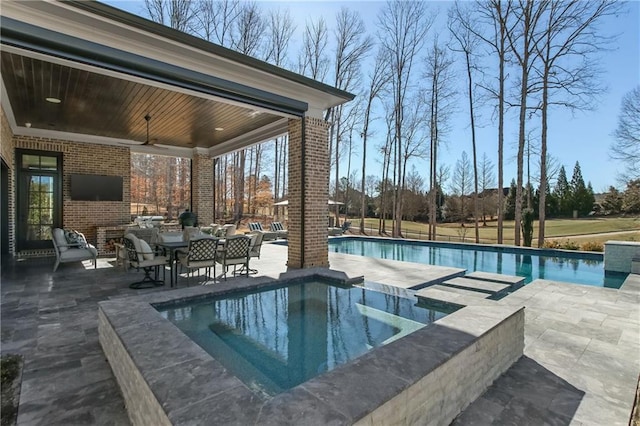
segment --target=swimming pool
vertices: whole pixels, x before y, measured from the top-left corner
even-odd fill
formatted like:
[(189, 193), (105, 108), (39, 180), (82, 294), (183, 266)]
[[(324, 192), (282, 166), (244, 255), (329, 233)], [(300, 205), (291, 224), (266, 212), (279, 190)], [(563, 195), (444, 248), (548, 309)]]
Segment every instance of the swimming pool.
[(525, 277), (525, 284), (537, 279), (544, 279), (611, 288), (620, 288), (628, 274), (610, 273), (605, 274), (604, 268), (603, 255), (598, 253), (576, 253), (554, 250), (521, 249), (513, 247), (481, 246), (474, 245), (396, 240), (360, 237), (330, 238), (329, 250), (333, 252), (358, 255), (378, 258), (464, 268), (469, 272), (480, 271)]
[(191, 301), (158, 309), (161, 315), (170, 321), (254, 391), (268, 396), (278, 394), (348, 362), (375, 348), (383, 346), (422, 328), (456, 310), (453, 306), (428, 307), (417, 303), (416, 299), (403, 298), (360, 287), (340, 285), (316, 278), (309, 281), (292, 283), (273, 288), (222, 296), (207, 300)]

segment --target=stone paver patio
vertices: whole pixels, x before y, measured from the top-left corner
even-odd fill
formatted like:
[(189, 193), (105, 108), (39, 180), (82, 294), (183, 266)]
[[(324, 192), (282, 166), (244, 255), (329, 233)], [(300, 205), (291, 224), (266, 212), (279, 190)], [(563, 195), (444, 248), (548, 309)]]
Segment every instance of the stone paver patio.
[[(616, 290), (566, 284), (539, 280), (494, 303), (526, 306), (525, 355), (481, 397), (459, 416), (455, 425), (476, 424), (628, 424), (640, 370), (640, 276), (631, 276), (621, 290)], [(97, 302), (104, 300), (171, 289), (130, 290), (128, 284), (140, 278), (140, 273), (113, 267), (113, 259), (99, 259), (98, 270), (79, 264), (65, 264), (54, 275), (52, 271), (53, 258), (3, 263), (1, 279), (2, 353), (21, 353), (25, 359), (18, 421), (19, 425), (60, 424), (125, 425), (129, 423), (119, 389), (98, 342), (97, 325)], [(330, 253), (331, 268), (365, 275), (365, 279), (388, 285), (400, 284), (399, 292), (411, 292), (404, 289), (425, 281), (434, 269), (423, 265)], [(286, 247), (265, 243), (260, 260), (251, 260), (261, 275), (277, 276), (286, 269)], [(186, 286), (186, 279), (180, 279), (180, 287)]]

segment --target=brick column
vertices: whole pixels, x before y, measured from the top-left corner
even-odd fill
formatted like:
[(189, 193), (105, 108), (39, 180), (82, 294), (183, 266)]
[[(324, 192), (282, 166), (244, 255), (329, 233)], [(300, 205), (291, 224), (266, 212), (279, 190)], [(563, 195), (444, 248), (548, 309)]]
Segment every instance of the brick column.
[[(302, 119), (290, 119), (288, 124), (289, 140), (288, 227), (289, 232), (288, 241), (288, 268), (328, 267), (328, 232), (327, 228), (328, 206), (329, 169), (328, 146), (328, 123), (321, 119), (306, 117), (304, 125), (305, 140), (303, 153), (303, 127)], [(303, 180), (303, 166), (305, 171)]]
[(191, 177), (192, 183), (192, 192), (191, 196), (192, 204), (192, 211), (197, 214), (199, 226), (206, 226), (213, 222), (213, 159), (207, 155), (195, 153), (192, 160), (192, 173)]

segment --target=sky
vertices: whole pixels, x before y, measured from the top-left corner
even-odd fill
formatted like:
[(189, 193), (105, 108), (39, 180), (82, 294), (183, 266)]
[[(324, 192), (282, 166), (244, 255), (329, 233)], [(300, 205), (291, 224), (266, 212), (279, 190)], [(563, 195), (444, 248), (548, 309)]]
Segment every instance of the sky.
[[(608, 90), (598, 98), (594, 110), (570, 112), (565, 109), (551, 109), (549, 116), (548, 149), (559, 165), (564, 165), (570, 180), (575, 163), (579, 161), (584, 181), (592, 183), (595, 192), (605, 192), (610, 185), (623, 187), (617, 178), (622, 164), (609, 158), (609, 148), (614, 141), (612, 134), (616, 127), (622, 97), (640, 83), (640, 1), (631, 1), (626, 4), (624, 15), (604, 19), (600, 28), (605, 35), (618, 35), (612, 50), (602, 52), (598, 58), (603, 72), (601, 80)], [(263, 1), (258, 3), (264, 8), (283, 8), (288, 9), (297, 27), (290, 49), (290, 58), (296, 57), (302, 32), (307, 21), (323, 15), (332, 34), (336, 13), (345, 6), (360, 13), (370, 34), (375, 35), (378, 16), (385, 2), (357, 1), (353, 0), (344, 2), (312, 1), (299, 2)], [(452, 117), (452, 130), (440, 151), (440, 164), (448, 164), (452, 169), (464, 150), (471, 157), (471, 141), (468, 115), (465, 98), (460, 98), (460, 109)], [(481, 112), (477, 133), (478, 157), (486, 153), (493, 164), (497, 164), (497, 121), (492, 120), (491, 113), (488, 108)], [(516, 175), (516, 159), (518, 132), (518, 110), (508, 111), (505, 133), (505, 187)], [(428, 9), (438, 12), (438, 17), (428, 38), (439, 32), (441, 38), (446, 36), (446, 12), (451, 3), (447, 1), (428, 1)], [(105, 1), (105, 3), (142, 16), (146, 15), (143, 1)], [(367, 163), (367, 174), (381, 175), (380, 156), (369, 156)], [(381, 145), (385, 136), (382, 130), (374, 131), (383, 125), (383, 120), (379, 118), (374, 126), (373, 146)], [(412, 164), (421, 175), (428, 176), (428, 160), (415, 160)], [(539, 139), (539, 126), (536, 122), (533, 126), (532, 140)], [(538, 160), (532, 157), (531, 164), (533, 174)], [(361, 164), (361, 157), (354, 157), (351, 164)], [(460, 82), (464, 84), (464, 76), (460, 69)], [(347, 170), (342, 163), (341, 170)]]

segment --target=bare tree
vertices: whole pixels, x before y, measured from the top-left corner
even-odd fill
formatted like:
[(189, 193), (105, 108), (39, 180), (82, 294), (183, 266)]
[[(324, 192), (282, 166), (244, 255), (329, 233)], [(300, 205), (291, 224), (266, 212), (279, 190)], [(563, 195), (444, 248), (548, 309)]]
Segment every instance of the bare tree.
[(194, 13), (195, 31), (204, 39), (229, 48), (231, 44), (231, 35), (235, 23), (238, 18), (240, 11), (240, 4), (239, 0), (200, 0), (196, 8), (196, 13)]
[(289, 45), (296, 27), (288, 10), (278, 9), (269, 11), (266, 27), (267, 40), (265, 60), (279, 67), (286, 67), (286, 60), (288, 56)]
[[(295, 25), (288, 11), (288, 10), (277, 9), (269, 12), (266, 31), (267, 35), (266, 50), (266, 60), (275, 65), (281, 67), (286, 67), (289, 47), (295, 29)], [(275, 201), (279, 201), (284, 197), (286, 185), (280, 181), (286, 176), (287, 140), (287, 136), (283, 136), (275, 139), (274, 144), (274, 193)], [(279, 219), (279, 208), (276, 206), (275, 215)]]
[[(407, 93), (412, 84), (414, 59), (418, 57), (418, 53), (423, 45), (427, 33), (433, 21), (433, 17), (427, 16), (425, 3), (416, 1), (389, 0), (378, 16), (378, 26), (380, 33), (381, 46), (387, 51), (388, 65), (391, 75), (392, 97), (394, 104), (394, 134), (396, 171), (395, 175), (398, 183), (402, 174), (402, 148), (403, 140), (404, 114), (407, 103)], [(402, 201), (397, 186), (394, 195), (394, 221), (393, 236), (400, 236), (402, 213)]]
[(464, 223), (468, 215), (466, 197), (473, 191), (473, 174), (472, 165), (465, 150), (463, 151), (460, 159), (456, 163), (453, 173), (450, 191), (460, 199), (459, 210), (455, 216), (461, 221), (459, 222)]
[(517, 174), (515, 207), (514, 240), (515, 245), (521, 245), (522, 196), (523, 180), (523, 163), (526, 134), (527, 102), (530, 91), (530, 74), (534, 65), (536, 47), (535, 42), (542, 17), (551, 0), (530, 1), (526, 0), (518, 0), (513, 9), (513, 14), (515, 19), (514, 30), (506, 32), (510, 48), (520, 68), (519, 95), (519, 130), (517, 160)]
[[(237, 19), (234, 21), (233, 30), (231, 34), (231, 48), (247, 56), (259, 57), (262, 50), (264, 38), (266, 30), (266, 22), (262, 15), (259, 7), (256, 2), (247, 2), (242, 4)], [(244, 210), (245, 183), (246, 181), (246, 150), (242, 150), (234, 154), (235, 185), (234, 200), (234, 222), (238, 223), (242, 218)], [(251, 148), (252, 151), (256, 148)]]
[[(498, 69), (497, 88), (485, 86), (487, 90), (497, 101), (498, 131), (498, 185), (499, 189), (497, 199), (498, 208), (497, 213), (497, 244), (503, 244), (504, 193), (502, 189), (504, 185), (504, 132), (505, 110), (505, 84), (507, 77), (505, 70), (507, 62), (507, 56), (509, 47), (507, 33), (510, 29), (507, 24), (510, 17), (512, 1), (490, 0), (478, 2), (478, 11), (479, 21), (488, 25), (492, 29), (486, 37), (484, 30), (474, 34), (488, 44), (493, 51), (498, 62)], [(472, 31), (475, 27), (469, 27)]]
[(382, 90), (388, 82), (390, 76), (385, 66), (386, 60), (384, 57), (384, 51), (379, 50), (375, 60), (373, 69), (369, 74), (369, 86), (368, 90), (365, 94), (366, 100), (365, 112), (361, 136), (363, 145), (362, 164), (362, 174), (361, 191), (362, 195), (361, 206), (361, 211), (360, 232), (364, 234), (364, 224), (366, 212), (366, 203), (365, 184), (367, 152), (367, 143), (369, 135), (369, 127), (371, 120), (371, 113), (374, 101), (380, 94)]
[[(537, 40), (535, 46), (540, 65), (536, 71), (540, 82), (532, 89), (541, 91), (540, 109), (541, 113), (540, 184), (538, 246), (543, 247), (545, 236), (545, 216), (547, 176), (546, 168), (548, 129), (548, 110), (550, 106), (560, 106), (572, 109), (586, 109), (591, 107), (591, 102), (602, 90), (597, 81), (598, 70), (595, 64), (594, 55), (603, 50), (612, 39), (604, 36), (597, 29), (597, 24), (605, 17), (616, 13), (620, 10), (621, 4), (607, 0), (589, 1), (570, 0), (562, 2), (551, 1), (544, 13), (545, 29)], [(559, 96), (555, 101), (553, 95)]]
[[(487, 226), (486, 220), (487, 208), (487, 199), (492, 197), (489, 190), (492, 189), (495, 184), (494, 168), (493, 164), (484, 152), (480, 164), (479, 182), (481, 190), (481, 206), (483, 226)], [(498, 188), (498, 192), (502, 192), (502, 189)], [(490, 216), (494, 216), (492, 212)]]
[(429, 114), (428, 124), (430, 141), (430, 149), (429, 224), (428, 239), (435, 239), (436, 233), (438, 189), (443, 188), (438, 185), (437, 176), (439, 147), (450, 130), (450, 119), (455, 107), (455, 101), (456, 95), (453, 68), (454, 62), (445, 46), (439, 43), (438, 37), (434, 37), (432, 46), (427, 53), (425, 61), (426, 68), (424, 74), (425, 86), (423, 103)]
[(620, 112), (618, 118), (618, 124), (614, 134), (616, 141), (611, 147), (611, 157), (622, 161), (625, 166), (625, 171), (621, 177), (626, 181), (640, 179), (640, 86), (637, 86), (623, 97)]
[[(335, 44), (334, 77), (333, 83), (335, 87), (348, 91), (356, 90), (361, 78), (361, 63), (369, 52), (373, 44), (372, 38), (366, 34), (366, 28), (362, 19), (358, 13), (344, 7), (336, 14), (336, 28), (334, 32)], [(341, 105), (326, 112), (326, 119), (333, 117), (330, 132), (330, 144), (334, 144), (335, 148), (333, 152), (335, 156), (335, 183), (339, 185), (340, 144), (343, 135), (341, 132), (344, 108), (348, 108), (352, 115), (357, 105), (345, 106)], [(336, 219), (336, 224), (339, 224), (339, 212), (337, 204), (335, 211)], [(350, 133), (349, 126), (342, 130)], [(351, 124), (355, 123), (353, 116)]]
[(462, 53), (464, 56), (466, 69), (467, 85), (467, 96), (469, 108), (470, 123), (472, 146), (472, 156), (474, 175), (474, 216), (475, 242), (479, 244), (479, 226), (478, 222), (480, 213), (479, 209), (478, 190), (478, 167), (476, 143), (476, 131), (474, 107), (475, 88), (473, 83), (474, 71), (476, 68), (476, 58), (479, 40), (475, 35), (478, 31), (471, 30), (474, 25), (470, 8), (462, 8), (457, 1), (449, 13), (449, 20), (448, 24), (452, 37), (457, 41), (457, 45), (451, 46), (452, 50)]
[(188, 32), (192, 24), (193, 10), (193, 5), (191, 0), (145, 0), (145, 5), (151, 20), (180, 31), (184, 32)]
[(393, 148), (393, 116), (392, 112), (394, 107), (390, 102), (384, 102), (384, 113), (386, 128), (386, 137), (384, 145), (380, 149), (383, 155), (381, 188), (380, 191), (380, 211), (379, 232), (381, 235), (386, 233), (386, 219), (388, 211), (387, 208), (388, 204), (387, 200), (389, 197), (387, 192), (391, 189), (389, 176), (391, 160), (391, 152)]
[(330, 62), (326, 52), (328, 41), (328, 30), (324, 18), (320, 17), (317, 21), (311, 20), (307, 21), (303, 35), (302, 50), (298, 60), (298, 72), (318, 81), (324, 81), (328, 71)]
[(267, 26), (267, 22), (262, 15), (260, 8), (256, 2), (244, 2), (241, 6), (238, 16), (233, 25), (234, 29), (231, 34), (231, 48), (245, 55), (256, 57), (260, 56)]

